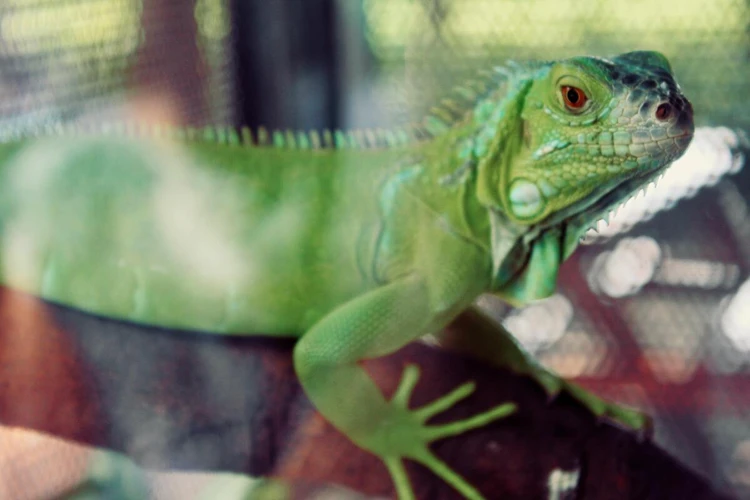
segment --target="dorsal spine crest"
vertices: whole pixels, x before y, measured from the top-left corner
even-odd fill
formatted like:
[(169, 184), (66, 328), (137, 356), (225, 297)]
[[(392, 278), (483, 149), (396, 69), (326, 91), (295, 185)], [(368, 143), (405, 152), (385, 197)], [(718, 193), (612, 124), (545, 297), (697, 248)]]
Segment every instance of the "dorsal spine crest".
[[(493, 71), (482, 71), (477, 79), (468, 81), (457, 87), (437, 106), (433, 108), (423, 120), (403, 127), (349, 130), (295, 131), (290, 129), (270, 131), (262, 126), (254, 130), (248, 127), (217, 126), (199, 127), (181, 127), (162, 124), (139, 124), (131, 121), (96, 124), (62, 124), (58, 123), (42, 126), (30, 135), (90, 136), (94, 135), (168, 139), (180, 142), (206, 142), (238, 147), (270, 147), (282, 149), (316, 150), (325, 149), (378, 149), (398, 147), (428, 140), (449, 130), (473, 112), (476, 105), (497, 90), (514, 73), (512, 68), (494, 68)], [(20, 133), (9, 134), (8, 138), (24, 137)]]

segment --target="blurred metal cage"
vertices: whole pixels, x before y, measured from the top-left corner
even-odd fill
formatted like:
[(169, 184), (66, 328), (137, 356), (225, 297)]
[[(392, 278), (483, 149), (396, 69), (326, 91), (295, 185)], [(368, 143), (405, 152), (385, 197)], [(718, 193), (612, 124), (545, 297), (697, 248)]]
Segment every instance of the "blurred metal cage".
[[(742, 151), (748, 147), (743, 130), (750, 128), (750, 3), (740, 0), (685, 1), (513, 0), (340, 0), (277, 1), (221, 0), (5, 0), (0, 7), (0, 134), (34, 131), (56, 124), (141, 120), (154, 123), (267, 125), (293, 128), (386, 126), (423, 115), (438, 97), (480, 68), (511, 60), (548, 59), (584, 54), (605, 56), (637, 49), (653, 49), (666, 53), (705, 133), (693, 156), (666, 184), (623, 211), (589, 239), (564, 268), (558, 295), (518, 311), (484, 298), (483, 303), (546, 365), (605, 396), (646, 409), (656, 418), (657, 442), (716, 484), (742, 498), (750, 498), (750, 230), (748, 200), (750, 176), (742, 167)], [(82, 471), (75, 450), (39, 444), (39, 436), (0, 428), (0, 498), (43, 498), (66, 480), (53, 479), (36, 491), (19, 484), (42, 467), (75, 480)], [(169, 487), (161, 487), (158, 498), (172, 498)]]

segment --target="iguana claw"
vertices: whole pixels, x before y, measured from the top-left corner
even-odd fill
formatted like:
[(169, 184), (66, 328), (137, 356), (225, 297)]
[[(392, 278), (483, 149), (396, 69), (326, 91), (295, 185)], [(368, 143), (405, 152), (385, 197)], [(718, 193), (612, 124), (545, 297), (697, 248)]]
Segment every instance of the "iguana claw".
[(540, 367), (534, 366), (531, 370), (531, 376), (540, 384), (551, 399), (557, 397), (562, 391), (566, 392), (590, 411), (601, 420), (608, 420), (640, 433), (640, 438), (649, 439), (653, 434), (653, 420), (649, 415), (634, 409), (608, 402), (574, 383), (567, 381)]

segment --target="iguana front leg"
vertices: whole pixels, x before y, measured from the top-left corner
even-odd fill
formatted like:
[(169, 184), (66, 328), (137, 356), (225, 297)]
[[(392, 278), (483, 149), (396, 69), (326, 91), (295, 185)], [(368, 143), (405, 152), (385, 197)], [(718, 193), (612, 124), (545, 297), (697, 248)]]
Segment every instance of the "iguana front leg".
[(638, 411), (608, 402), (576, 385), (548, 371), (534, 360), (532, 356), (525, 352), (518, 342), (503, 326), (473, 305), (457, 317), (454, 321), (438, 334), (438, 339), (442, 347), (466, 353), (500, 367), (506, 368), (516, 373), (528, 375), (539, 383), (551, 398), (565, 390), (597, 416), (611, 419), (636, 430), (650, 432), (652, 423), (650, 417)]
[(425, 422), (470, 395), (475, 387), (469, 382), (427, 405), (416, 409), (409, 409), (408, 402), (420, 374), (415, 366), (406, 367), (398, 388), (390, 401), (386, 400), (377, 386), (358, 363), (362, 360), (381, 356), (395, 351), (426, 331), (434, 320), (425, 283), (419, 277), (411, 276), (374, 290), (343, 305), (325, 317), (307, 332), (295, 347), (294, 356), (295, 368), (304, 390), (321, 413), (356, 444), (380, 457), (391, 474), (399, 499), (414, 499), (414, 494), (402, 461), (406, 457), (424, 465), (469, 499), (482, 499), (481, 494), (433, 454), (428, 447), (431, 442), (485, 425), (514, 411), (514, 404), (504, 404), (470, 418), (432, 427)]

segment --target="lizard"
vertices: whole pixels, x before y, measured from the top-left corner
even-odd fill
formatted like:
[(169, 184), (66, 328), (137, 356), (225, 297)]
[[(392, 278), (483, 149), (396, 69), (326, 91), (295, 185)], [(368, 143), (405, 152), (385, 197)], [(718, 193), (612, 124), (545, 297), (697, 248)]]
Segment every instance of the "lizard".
[[(431, 332), (436, 332), (473, 305), (481, 293), (494, 293), (515, 306), (552, 295), (561, 263), (574, 251), (586, 231), (658, 176), (687, 149), (694, 131), (692, 107), (676, 82), (666, 56), (654, 51), (635, 51), (608, 58), (579, 56), (555, 61), (518, 63), (496, 68), (459, 88), (416, 125), (386, 131), (303, 133), (241, 129), (160, 129), (146, 134), (125, 126), (95, 134), (59, 131), (7, 135), (0, 145), (0, 283), (56, 303), (119, 320), (224, 335), (259, 335), (297, 338), (292, 361), (303, 390), (318, 412), (355, 444), (380, 458), (391, 476), (395, 492), (401, 500), (415, 498), (403, 461), (419, 462), (468, 499), (481, 499), (482, 494), (429, 450), (434, 441), (482, 427), (516, 411), (513, 401), (448, 424), (430, 425), (427, 421), (468, 397), (475, 388), (471, 380), (420, 408), (409, 407), (420, 374), (417, 365), (405, 366), (397, 389), (388, 399), (360, 364), (364, 360), (385, 356)], [(478, 319), (479, 328), (493, 338), (494, 362), (534, 376), (552, 395), (566, 387), (594, 411), (642, 426), (633, 415), (579, 391), (537, 366), (502, 327)]]

